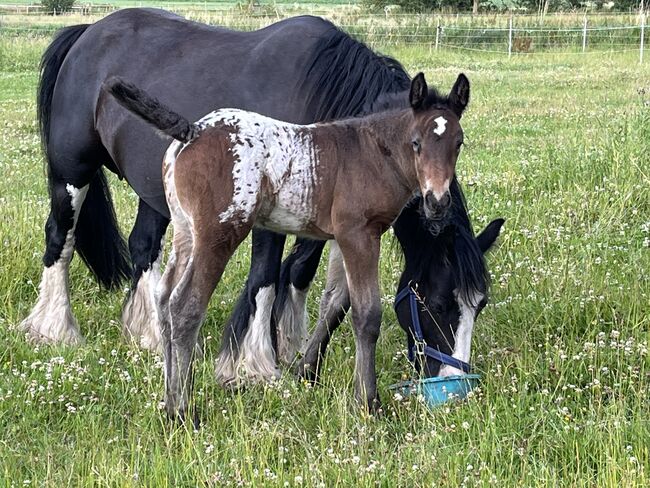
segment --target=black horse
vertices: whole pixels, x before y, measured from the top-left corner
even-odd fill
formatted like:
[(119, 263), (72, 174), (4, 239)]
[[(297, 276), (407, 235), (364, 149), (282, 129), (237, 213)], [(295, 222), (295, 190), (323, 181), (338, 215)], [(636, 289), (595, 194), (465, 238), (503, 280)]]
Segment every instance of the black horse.
[[(60, 31), (43, 56), (37, 102), (42, 140), (47, 160), (51, 210), (45, 227), (46, 245), (39, 300), (22, 326), (35, 341), (77, 343), (83, 340), (69, 305), (68, 266), (75, 248), (102, 285), (112, 288), (131, 275), (132, 287), (123, 312), (124, 333), (145, 347), (159, 348), (160, 336), (153, 295), (159, 276), (162, 242), (169, 220), (161, 179), (161, 158), (168, 143), (154, 134), (145, 123), (123, 110), (99, 89), (107, 78), (117, 74), (137, 84), (192, 120), (218, 107), (235, 107), (259, 112), (277, 119), (303, 124), (371, 112), (382, 96), (407, 90), (411, 80), (397, 61), (378, 55), (325, 20), (306, 16), (284, 20), (255, 32), (238, 32), (192, 22), (170, 13), (151, 9), (123, 9), (93, 24), (68, 27)], [(290, 360), (301, 346), (306, 330), (304, 315), (306, 293), (317, 268), (324, 243), (300, 239), (279, 271), (285, 236), (262, 230), (253, 231), (251, 271), (245, 288), (226, 327), (221, 357), (235, 355), (251, 321), (270, 320), (272, 332), (278, 327), (276, 350), (284, 360)], [(129, 239), (128, 251), (118, 229), (103, 166), (127, 181), (140, 197), (137, 219)], [(459, 321), (460, 313), (441, 311), (453, 333)], [(258, 300), (258, 291), (275, 287), (275, 300)], [(433, 298), (426, 281), (419, 285), (420, 295)], [(409, 248), (409, 231), (399, 235), (403, 248)], [(452, 198), (460, 199), (458, 185), (452, 185)], [(423, 251), (422, 266), (428, 266), (427, 253)], [(415, 274), (402, 278), (412, 282), (420, 276)], [(432, 348), (443, 347), (431, 341)], [(412, 224), (422, 229), (421, 221)]]

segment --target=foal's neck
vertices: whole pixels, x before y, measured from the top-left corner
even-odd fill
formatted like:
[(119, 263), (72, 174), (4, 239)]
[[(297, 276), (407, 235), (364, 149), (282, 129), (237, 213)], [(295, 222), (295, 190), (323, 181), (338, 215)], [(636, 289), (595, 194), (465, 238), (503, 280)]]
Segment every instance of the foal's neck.
[(353, 128), (357, 133), (359, 144), (367, 144), (374, 145), (378, 150), (374, 156), (374, 163), (383, 166), (389, 174), (393, 174), (397, 181), (410, 192), (415, 191), (419, 188), (415, 166), (415, 160), (411, 143), (409, 131), (413, 121), (413, 113), (410, 109), (400, 109), (388, 110), (353, 119), (349, 119), (343, 122)]

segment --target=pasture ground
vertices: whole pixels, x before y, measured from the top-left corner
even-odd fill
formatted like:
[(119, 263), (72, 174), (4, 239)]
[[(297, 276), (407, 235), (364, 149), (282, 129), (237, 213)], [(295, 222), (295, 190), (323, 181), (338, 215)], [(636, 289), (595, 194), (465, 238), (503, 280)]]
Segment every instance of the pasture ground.
[[(477, 231), (496, 216), (508, 219), (498, 247), (488, 257), (493, 280), (491, 303), (480, 316), (473, 346), (473, 362), (484, 377), (480, 390), (467, 402), (429, 412), (418, 400), (392, 399), (387, 387), (410, 373), (404, 353), (404, 338), (391, 309), (395, 283), (400, 271), (399, 256), (386, 235), (382, 264), (384, 319), (377, 357), (384, 416), (365, 418), (352, 400), (353, 338), (348, 321), (331, 343), (322, 386), (311, 388), (288, 375), (275, 385), (255, 387), (235, 396), (218, 388), (211, 373), (223, 324), (244, 281), (248, 265), (248, 247), (240, 248), (215, 295), (203, 330), (207, 355), (198, 365), (195, 396), (204, 415), (201, 430), (170, 429), (158, 405), (163, 387), (160, 360), (123, 342), (118, 320), (123, 294), (100, 291), (77, 258), (72, 269), (73, 306), (88, 344), (77, 349), (29, 346), (15, 326), (35, 302), (41, 269), (43, 225), (48, 205), (34, 106), (38, 60), (49, 39), (0, 38), (0, 466), (1, 486), (338, 486), (647, 486), (650, 481), (650, 357), (650, 249), (650, 63), (639, 67), (636, 55), (589, 56), (541, 55), (509, 59), (482, 53), (434, 52), (415, 47), (387, 47), (413, 73), (420, 69), (447, 90), (460, 70), (472, 81), (472, 101), (464, 122), (467, 143), (458, 165)], [(125, 232), (133, 221), (136, 201), (124, 182), (111, 178), (117, 209)], [(309, 301), (311, 321), (315, 321), (322, 272)]]

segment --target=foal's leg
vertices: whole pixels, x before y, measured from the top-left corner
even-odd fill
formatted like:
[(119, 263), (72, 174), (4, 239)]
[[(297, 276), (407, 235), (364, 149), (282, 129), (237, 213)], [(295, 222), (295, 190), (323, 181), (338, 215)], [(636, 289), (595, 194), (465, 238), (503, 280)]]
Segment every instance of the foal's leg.
[(309, 288), (318, 268), (325, 242), (301, 238), (297, 238), (291, 253), (282, 264), (277, 295), (274, 305), (274, 315), (277, 319), (277, 348), (279, 360), (289, 365), (294, 359), (297, 353), (305, 347), (308, 333), (307, 298)]
[(283, 247), (287, 236), (260, 229), (254, 228), (252, 234), (253, 241), (250, 272), (245, 287), (225, 328), (221, 349), (215, 365), (215, 374), (218, 382), (223, 386), (236, 385), (243, 380), (269, 380), (279, 375), (274, 351), (275, 335), (275, 324), (272, 313), (272, 307), (276, 292)]
[(125, 302), (122, 314), (123, 333), (127, 338), (146, 349), (161, 351), (161, 335), (154, 295), (160, 278), (160, 270), (165, 232), (169, 222), (167, 218), (154, 210), (142, 200), (140, 200), (135, 225), (129, 237), (129, 248), (133, 266), (132, 273), (133, 279), (130, 292)]
[[(182, 420), (186, 417), (192, 384), (192, 367), (199, 331), (211, 296), (232, 254), (243, 238), (239, 239), (238, 231), (222, 241), (215, 241), (215, 235), (220, 235), (211, 229), (195, 236), (191, 253), (181, 274), (179, 273), (180, 267), (173, 271), (175, 279), (180, 277), (169, 296), (168, 305), (170, 328), (169, 346), (167, 346), (167, 338), (163, 339), (168, 350), (166, 360), (166, 408), (169, 416), (173, 418), (177, 416)], [(161, 303), (161, 312), (164, 313), (164, 305)], [(180, 260), (180, 251), (176, 258)], [(245, 229), (244, 237), (249, 229)], [(164, 298), (161, 293), (161, 302)]]
[(84, 342), (79, 327), (72, 313), (69, 294), (69, 265), (74, 252), (76, 223), (89, 186), (90, 177), (70, 179), (51, 179), (50, 188), (51, 210), (45, 226), (46, 242), (46, 250), (43, 258), (44, 268), (39, 289), (39, 298), (29, 316), (19, 325), (35, 342), (52, 343), (77, 344)]
[(159, 283), (155, 292), (156, 307), (161, 331), (161, 345), (164, 363), (165, 389), (166, 394), (171, 388), (170, 384), (172, 369), (172, 345), (171, 318), (169, 308), (170, 297), (174, 288), (181, 278), (188, 265), (192, 252), (192, 237), (188, 226), (175, 225), (171, 251), (166, 266), (165, 271)]
[(355, 391), (357, 399), (369, 408), (371, 412), (381, 407), (376, 385), (375, 358), (376, 343), (379, 336), (382, 312), (380, 298), (378, 278), (378, 264), (380, 249), (380, 237), (374, 234), (368, 229), (361, 229), (336, 236), (344, 258), (348, 284), (350, 291), (353, 324), (355, 335), (356, 354), (355, 359)]
[(336, 241), (331, 241), (326, 288), (321, 299), (318, 323), (310, 338), (304, 355), (297, 367), (298, 374), (311, 381), (317, 381), (330, 338), (343, 320), (350, 306), (350, 298), (344, 262), (340, 249)]

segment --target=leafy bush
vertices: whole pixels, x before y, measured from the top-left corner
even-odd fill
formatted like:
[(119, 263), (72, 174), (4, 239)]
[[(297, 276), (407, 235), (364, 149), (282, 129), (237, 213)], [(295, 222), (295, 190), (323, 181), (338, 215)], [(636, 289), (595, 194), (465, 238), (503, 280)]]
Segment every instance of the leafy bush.
[(48, 12), (55, 13), (59, 13), (69, 11), (72, 7), (76, 0), (41, 0), (41, 4)]

